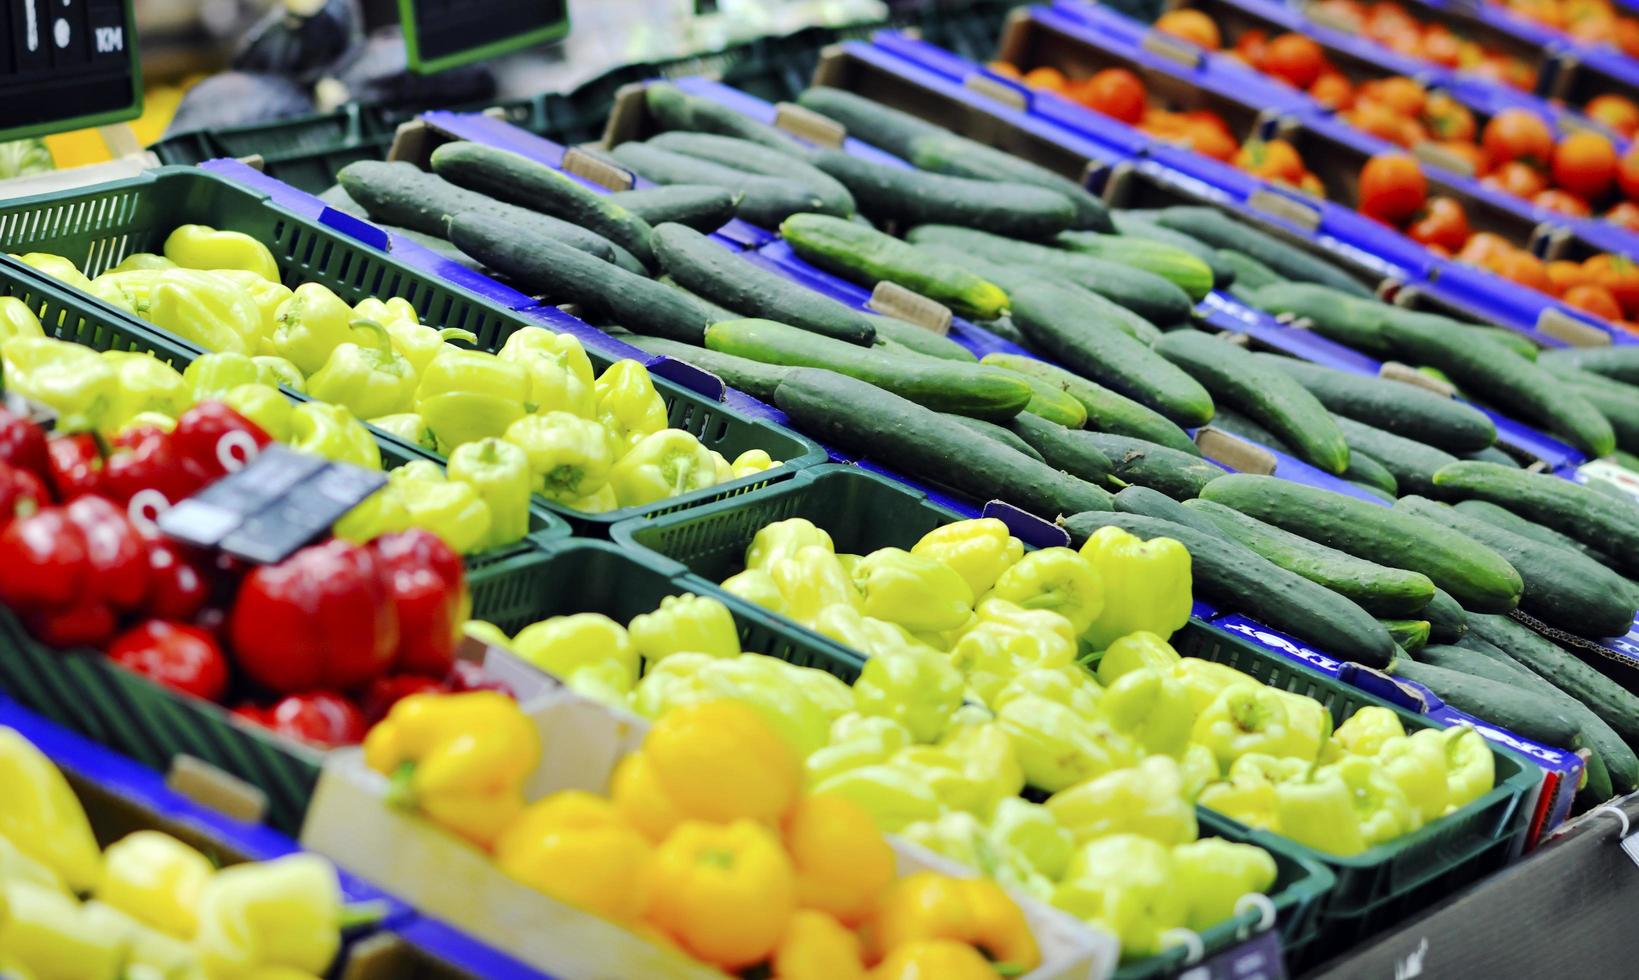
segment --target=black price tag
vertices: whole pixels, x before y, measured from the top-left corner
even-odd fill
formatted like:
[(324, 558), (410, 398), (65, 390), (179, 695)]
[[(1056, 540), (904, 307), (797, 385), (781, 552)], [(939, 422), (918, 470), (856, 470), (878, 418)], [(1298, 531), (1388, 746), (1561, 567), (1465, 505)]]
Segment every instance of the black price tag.
[(560, 39), (568, 33), (569, 25), (566, 0), (398, 0), (408, 64), (419, 73), (431, 73)]
[(322, 534), (341, 516), (386, 484), (385, 474), (327, 460), (274, 444), (265, 447), (248, 466), (219, 480), (197, 494), (162, 512), (156, 523), (164, 533), (195, 546), (217, 549), (254, 563), (278, 562)]
[(1178, 974), (1178, 980), (1285, 980), (1286, 976), (1281, 950), (1279, 930), (1268, 929)]
[(136, 117), (141, 111), (142, 93), (132, 0), (11, 0), (0, 13), (0, 141), (107, 124)]

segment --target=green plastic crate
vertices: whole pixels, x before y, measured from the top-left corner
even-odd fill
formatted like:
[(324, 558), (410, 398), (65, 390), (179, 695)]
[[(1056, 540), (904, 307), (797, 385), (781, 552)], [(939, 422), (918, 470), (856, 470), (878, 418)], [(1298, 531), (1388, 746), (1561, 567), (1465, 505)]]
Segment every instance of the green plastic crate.
[[(1241, 828), (1266, 847), (1278, 844), (1328, 866), (1338, 881), (1319, 909), (1319, 934), (1293, 957), (1300, 962), (1310, 949), (1334, 952), (1504, 865), (1527, 828), (1529, 813), (1523, 802), (1540, 781), (1540, 771), (1517, 754), (1495, 745), (1496, 786), (1488, 795), (1410, 835), (1347, 859), (1326, 855), (1268, 833)], [(748, 501), (710, 506), (648, 522), (622, 524), (613, 531), (616, 541), (657, 553), (688, 566), (698, 591), (742, 569), (744, 552), (758, 529), (774, 521), (803, 516), (831, 534), (838, 552), (865, 553), (884, 546), (911, 547), (927, 530), (962, 517), (886, 479), (850, 466), (819, 466)], [(1428, 719), (1394, 706), (1341, 681), (1315, 673), (1232, 634), (1194, 622), (1172, 639), (1180, 653), (1231, 665), (1273, 686), (1313, 697), (1328, 708), (1336, 725), (1365, 705), (1391, 706), (1409, 729), (1431, 727)], [(793, 624), (788, 626), (819, 642), (833, 642)]]
[(165, 164), (192, 165), (212, 158), (260, 156), (266, 173), (316, 194), (334, 184), (336, 172), (350, 163), (365, 159), (382, 160), (394, 136), (394, 127), (369, 108), (351, 102), (331, 112), (238, 127), (190, 131), (168, 136), (148, 147)]
[[(90, 277), (102, 273), (133, 252), (158, 251), (174, 226), (193, 221), (247, 233), (269, 247), (288, 286), (311, 281), (325, 284), (350, 304), (369, 296), (406, 298), (429, 323), (473, 331), (481, 348), (496, 351), (517, 328), (542, 324), (406, 265), (343, 234), (296, 215), (220, 175), (187, 167), (165, 167), (134, 178), (66, 192), (0, 202), (0, 237), (13, 252), (43, 251), (66, 256)], [(761, 448), (785, 465), (648, 505), (591, 515), (536, 496), (535, 507), (554, 514), (580, 533), (603, 537), (614, 523), (634, 517), (656, 515), (745, 494), (828, 458), (818, 443), (766, 420), (754, 418), (658, 377), (654, 386), (666, 403), (669, 425), (695, 434), (705, 446), (731, 459), (748, 449)], [(174, 350), (196, 357), (201, 350), (90, 296), (70, 291), (103, 320), (143, 328), (148, 334), (168, 337)], [(410, 458), (443, 458), (377, 431), (377, 441)], [(613, 361), (596, 350), (587, 351), (599, 372)]]

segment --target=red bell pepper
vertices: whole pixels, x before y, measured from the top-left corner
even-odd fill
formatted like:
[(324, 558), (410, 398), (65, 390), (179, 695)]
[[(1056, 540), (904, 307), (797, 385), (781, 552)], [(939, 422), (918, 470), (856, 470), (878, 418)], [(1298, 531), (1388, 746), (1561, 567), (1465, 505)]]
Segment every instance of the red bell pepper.
[(223, 436), (231, 432), (244, 432), (259, 449), (273, 441), (262, 428), (227, 405), (216, 401), (205, 401), (195, 405), (180, 416), (172, 433), (172, 442), (181, 467), (196, 487), (202, 487), (225, 475), (227, 470), (222, 463), (218, 448)]
[(30, 515), (51, 502), (50, 494), (44, 482), (34, 472), (22, 467), (0, 461), (0, 528), (11, 521), (14, 517)]
[(379, 677), (372, 681), (361, 699), (361, 707), (366, 721), (370, 726), (381, 720), (399, 700), (414, 694), (448, 692), (449, 688), (442, 680), (411, 674), (396, 674)]
[(27, 470), (43, 480), (48, 476), (47, 441), (44, 430), (32, 420), (0, 407), (0, 461)]
[(103, 647), (117, 630), (117, 621), (111, 608), (104, 602), (89, 600), (62, 609), (37, 609), (25, 615), (24, 622), (30, 634), (50, 646), (61, 648), (80, 646)]
[(383, 567), (400, 624), (400, 639), (394, 663), (395, 670), (439, 678), (448, 675), (470, 606), (461, 558), (436, 535), (423, 529), (415, 529), (380, 536), (368, 544)]
[(399, 644), (399, 623), (380, 560), (366, 547), (335, 539), (302, 549), (279, 563), (259, 567), (246, 576), (228, 620), (228, 632), (238, 665), (251, 680), (278, 693), (344, 689), (363, 684), (388, 670)]
[(509, 684), (488, 674), (480, 664), (467, 660), (456, 659), (452, 665), (445, 682), (450, 692), (461, 693), (472, 691), (495, 691), (516, 699), (516, 694)]
[(87, 495), (101, 492), (104, 473), (104, 462), (101, 449), (94, 434), (82, 433), (55, 436), (47, 444), (47, 474), (58, 499), (65, 502)]
[(284, 736), (321, 748), (328, 748), (356, 744), (362, 741), (367, 729), (364, 717), (357, 706), (342, 696), (326, 692), (313, 692), (307, 694), (286, 696), (266, 709), (246, 705), (235, 709), (233, 713)]
[(148, 555), (144, 540), (121, 507), (101, 497), (87, 496), (74, 500), (63, 508), (68, 520), (77, 526), (86, 540), (89, 571), (83, 600), (107, 602), (115, 612), (131, 611), (141, 605), (148, 591)]
[(0, 601), (20, 611), (47, 611), (67, 608), (79, 598), (89, 579), (89, 546), (83, 531), (67, 517), (66, 508), (48, 507), (34, 514), (14, 519), (0, 534)]
[(150, 619), (126, 631), (114, 640), (107, 651), (110, 659), (138, 673), (179, 691), (214, 701), (220, 700), (228, 685), (228, 666), (225, 656), (211, 634), (204, 630), (186, 624)]
[(173, 434), (157, 426), (143, 425), (128, 429), (115, 436), (104, 464), (104, 495), (120, 503), (126, 503), (139, 491), (151, 489), (160, 493), (171, 503), (176, 503), (198, 491), (203, 485), (182, 466)]
[(144, 540), (147, 561), (149, 588), (144, 609), (148, 616), (158, 619), (184, 621), (194, 618), (204, 606), (210, 591), (203, 575), (182, 547), (164, 537), (151, 537)]

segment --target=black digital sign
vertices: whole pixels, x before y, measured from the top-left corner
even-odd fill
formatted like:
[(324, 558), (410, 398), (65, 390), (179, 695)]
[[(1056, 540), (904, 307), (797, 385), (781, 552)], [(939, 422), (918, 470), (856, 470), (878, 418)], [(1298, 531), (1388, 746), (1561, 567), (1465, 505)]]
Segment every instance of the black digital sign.
[(9, 0), (0, 16), (0, 141), (112, 123), (136, 117), (140, 113), (142, 92), (132, 0)]
[(569, 31), (568, 14), (565, 0), (399, 0), (400, 17), (409, 63), (418, 72), (430, 73), (560, 39)]

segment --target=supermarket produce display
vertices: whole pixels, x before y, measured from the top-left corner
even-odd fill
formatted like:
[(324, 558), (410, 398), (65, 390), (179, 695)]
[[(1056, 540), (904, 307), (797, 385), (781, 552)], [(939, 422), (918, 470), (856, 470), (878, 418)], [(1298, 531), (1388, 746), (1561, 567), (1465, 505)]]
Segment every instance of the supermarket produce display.
[[(1142, 22), (1109, 7), (1063, 0), (766, 39), (724, 53), (720, 79), (687, 62), (623, 67), (581, 89), (487, 109), (397, 111), (368, 141), (288, 140), (330, 128), (330, 115), (182, 134), (168, 147), (235, 145), (235, 156), (0, 187), (0, 976), (459, 976), (1104, 977), (1421, 975), (1512, 975), (1546, 956), (1537, 918), (1602, 915), (1571, 882), (1620, 878), (1625, 857), (1588, 839), (1628, 827), (1639, 771), (1639, 155), (1639, 77), (1628, 10), (1600, 5), (1185, 0)], [(1607, 928), (1574, 953), (1578, 973), (1621, 969), (1627, 941)]]

